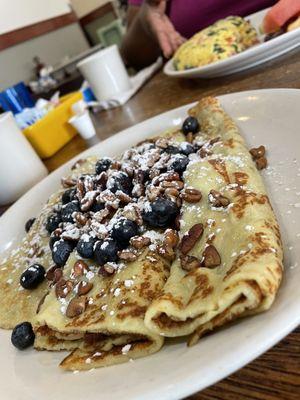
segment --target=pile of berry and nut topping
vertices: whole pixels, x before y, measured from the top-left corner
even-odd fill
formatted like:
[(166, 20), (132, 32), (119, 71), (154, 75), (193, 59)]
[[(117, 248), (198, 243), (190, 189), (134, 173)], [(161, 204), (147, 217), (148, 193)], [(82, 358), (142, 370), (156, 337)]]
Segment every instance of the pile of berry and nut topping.
[(171, 262), (175, 257), (175, 249), (179, 240), (178, 235), (180, 212), (182, 200), (193, 203), (201, 201), (201, 192), (190, 187), (186, 189), (183, 180), (183, 175), (190, 161), (200, 148), (195, 142), (194, 135), (199, 132), (199, 124), (196, 118), (189, 117), (184, 121), (181, 131), (186, 137), (186, 141), (176, 143), (172, 137), (150, 139), (125, 152), (119, 161), (107, 157), (97, 160), (94, 173), (81, 175), (76, 179), (63, 179), (62, 184), (66, 189), (59, 204), (54, 207), (46, 222), (46, 228), (50, 235), (49, 243), (54, 263), (58, 267), (63, 267), (72, 251), (76, 248), (79, 258), (94, 259), (99, 266), (99, 274), (105, 276), (113, 274), (119, 262), (134, 261), (147, 245)]

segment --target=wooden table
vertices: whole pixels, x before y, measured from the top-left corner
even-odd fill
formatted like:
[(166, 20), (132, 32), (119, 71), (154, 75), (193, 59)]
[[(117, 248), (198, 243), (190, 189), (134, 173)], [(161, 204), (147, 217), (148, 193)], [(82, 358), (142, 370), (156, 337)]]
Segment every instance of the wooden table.
[[(285, 57), (265, 64), (257, 68), (231, 76), (207, 80), (179, 80), (168, 78), (161, 71), (151, 80), (123, 107), (98, 114), (94, 117), (98, 135), (100, 139), (106, 138), (121, 130), (160, 113), (196, 100), (206, 95), (219, 95), (233, 92), (256, 89), (283, 87), (292, 88), (300, 88), (300, 52), (294, 51)], [(189, 398), (190, 400), (211, 399), (230, 400), (245, 399), (282, 400), (300, 400), (300, 327), (265, 354), (229, 377), (207, 389)], [(51, 172), (65, 162), (86, 148), (85, 142), (77, 136), (53, 157), (44, 162)]]

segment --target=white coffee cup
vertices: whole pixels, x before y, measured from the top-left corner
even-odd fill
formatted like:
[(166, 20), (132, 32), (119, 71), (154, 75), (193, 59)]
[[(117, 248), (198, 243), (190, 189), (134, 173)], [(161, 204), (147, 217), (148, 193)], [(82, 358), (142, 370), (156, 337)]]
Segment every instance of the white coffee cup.
[(131, 83), (117, 46), (114, 45), (99, 51), (92, 55), (84, 59), (77, 64), (77, 66), (84, 77), (90, 85), (98, 101), (113, 99), (114, 95), (124, 92), (131, 89)]
[(9, 204), (15, 201), (35, 184), (46, 176), (48, 172), (46, 168), (25, 137), (22, 132), (18, 127), (11, 112), (7, 112), (0, 115), (0, 205), (4, 205)]

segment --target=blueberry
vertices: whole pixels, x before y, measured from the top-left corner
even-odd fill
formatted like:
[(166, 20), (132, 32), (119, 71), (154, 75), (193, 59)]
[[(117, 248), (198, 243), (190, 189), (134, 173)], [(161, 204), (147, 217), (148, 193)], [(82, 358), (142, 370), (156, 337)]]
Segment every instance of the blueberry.
[(57, 241), (54, 244), (52, 251), (52, 258), (55, 264), (61, 267), (63, 267), (65, 264), (75, 245), (71, 242), (66, 240), (61, 239)]
[(74, 222), (73, 213), (76, 212), (80, 211), (79, 202), (75, 200), (72, 201), (62, 206), (61, 211), (61, 217), (63, 222)]
[(89, 210), (89, 211), (93, 212), (97, 212), (102, 210), (104, 208), (104, 204), (102, 203), (98, 204), (100, 203), (94, 203)]
[(23, 322), (17, 325), (16, 325), (12, 332), (11, 337), (11, 342), (14, 346), (20, 350), (22, 350), (32, 345), (33, 345), (35, 337), (31, 324), (28, 322)]
[(194, 147), (194, 146), (187, 142), (183, 142), (182, 144), (181, 142), (180, 149), (180, 153), (187, 156), (191, 154), (196, 152), (195, 148)]
[(181, 150), (177, 147), (173, 145), (169, 145), (164, 151), (169, 154), (177, 154), (181, 152)]
[(60, 212), (56, 212), (52, 214), (48, 217), (46, 224), (46, 230), (50, 233), (51, 233), (56, 229), (57, 229), (59, 225), (62, 221), (61, 214)]
[(173, 170), (179, 174), (180, 176), (185, 171), (190, 160), (189, 160), (187, 156), (181, 155), (179, 156), (177, 156), (171, 159), (168, 168), (169, 170)]
[(179, 212), (179, 209), (175, 203), (168, 199), (163, 198), (159, 198), (150, 204), (143, 213), (143, 221), (149, 226), (155, 228), (167, 228), (173, 224), (176, 217)]
[(100, 174), (102, 172), (107, 171), (112, 163), (112, 159), (105, 157), (105, 158), (98, 160), (96, 164), (95, 169), (96, 174)]
[(86, 258), (93, 258), (94, 252), (94, 246), (97, 240), (97, 239), (90, 236), (86, 234), (83, 234), (77, 244), (77, 248), (76, 246), (77, 251), (81, 257)]
[(49, 246), (52, 251), (54, 244), (54, 243), (60, 239), (61, 238), (57, 235), (56, 235), (52, 232), (51, 236), (50, 234), (49, 242)]
[(25, 224), (25, 229), (26, 233), (28, 233), (36, 219), (37, 218), (30, 218)]
[(20, 284), (23, 288), (28, 289), (34, 289), (44, 280), (45, 274), (45, 268), (39, 264), (33, 264), (21, 274), (20, 279)]
[(129, 195), (130, 195), (133, 187), (132, 182), (132, 181), (126, 173), (121, 171), (117, 171), (110, 176), (107, 182), (107, 187), (111, 192), (115, 193), (119, 190)]
[(107, 239), (103, 241), (99, 241), (95, 244), (94, 255), (94, 256), (96, 260), (99, 265), (103, 265), (108, 262), (114, 262), (118, 260), (118, 256), (117, 253), (119, 249), (118, 248), (116, 241), (112, 239)]
[(194, 134), (195, 134), (200, 131), (200, 126), (198, 121), (195, 117), (189, 116), (184, 121), (181, 129), (184, 134), (188, 134), (190, 132)]
[(62, 204), (66, 204), (74, 200), (77, 200), (77, 195), (76, 197), (77, 190), (73, 188), (74, 189), (69, 189), (65, 191), (62, 195)]
[(135, 222), (128, 219), (122, 218), (113, 226), (111, 233), (112, 238), (116, 240), (118, 245), (120, 248), (124, 248), (128, 246), (129, 245), (129, 241), (132, 237), (137, 235), (138, 233), (138, 226)]

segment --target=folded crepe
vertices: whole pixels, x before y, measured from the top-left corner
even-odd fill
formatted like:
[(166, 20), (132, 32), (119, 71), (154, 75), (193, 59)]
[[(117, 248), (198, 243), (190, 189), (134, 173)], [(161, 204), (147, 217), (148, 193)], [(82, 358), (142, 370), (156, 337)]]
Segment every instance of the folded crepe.
[[(34, 347), (39, 350), (64, 350), (73, 351), (60, 364), (65, 370), (85, 370), (120, 363), (154, 353), (162, 347), (164, 339), (161, 335), (152, 332), (144, 325), (144, 317), (147, 309), (155, 297), (161, 293), (170, 271), (170, 258), (156, 252), (156, 248), (163, 243), (163, 234), (157, 230), (146, 230), (142, 228), (143, 236), (137, 239), (147, 239), (147, 245), (134, 250), (135, 260), (127, 259), (108, 263), (104, 265), (112, 269), (111, 273), (104, 272), (97, 262), (83, 258), (74, 250), (63, 269), (63, 274), (59, 282), (55, 282), (32, 322), (35, 333)], [(120, 161), (125, 170), (134, 166), (139, 172), (139, 177), (143, 172), (143, 168), (148, 170), (149, 166), (161, 162), (157, 150), (152, 153), (153, 142), (169, 138), (173, 144), (183, 142), (185, 137), (177, 130), (171, 130), (156, 138), (142, 143), (132, 150), (125, 152)], [(90, 235), (96, 234), (98, 240), (106, 235), (105, 231), (117, 223), (119, 219), (125, 217), (135, 221), (140, 206), (122, 203), (124, 193), (115, 192), (120, 197), (121, 201), (112, 219), (100, 223), (101, 212), (90, 215), (92, 220), (82, 229)], [(110, 208), (115, 201), (120, 202), (110, 191), (107, 203)], [(75, 307), (82, 307), (78, 315), (70, 314), (70, 308), (75, 303)], [(84, 269), (77, 277), (78, 262)], [(79, 287), (84, 285), (86, 295), (82, 295)], [(140, 201), (143, 205), (146, 200), (142, 195)], [(95, 166), (89, 170), (90, 175), (94, 172)], [(58, 288), (63, 281), (63, 292)], [(150, 150), (144, 154), (144, 147)]]
[[(221, 107), (217, 99), (205, 98), (190, 110), (190, 114), (200, 120), (201, 132), (195, 139), (200, 143), (204, 143), (202, 152), (203, 158), (197, 158), (189, 164), (184, 176), (185, 185), (198, 189), (202, 194), (202, 200), (194, 206), (186, 202), (182, 205), (182, 214), (180, 228), (180, 236), (188, 242), (191, 236), (186, 233), (197, 224), (203, 224), (203, 233), (188, 253), (182, 244), (172, 266), (170, 276), (161, 295), (153, 301), (145, 316), (145, 324), (151, 331), (171, 337), (190, 335), (189, 343), (194, 344), (204, 333), (239, 317), (267, 310), (273, 302), (281, 281), (283, 268), (283, 254), (279, 228), (262, 180), (241, 136), (236, 125)], [(202, 266), (194, 268), (190, 267), (191, 261), (187, 256), (194, 257), (200, 260)]]
[[(48, 291), (48, 286), (46, 281), (42, 282), (35, 290), (26, 290), (20, 284), (20, 277), (23, 272), (33, 264), (41, 264), (46, 270), (53, 265), (49, 243), (49, 234), (45, 228), (46, 222), (49, 215), (52, 211), (60, 202), (64, 189), (59, 189), (56, 193), (51, 196), (20, 244), (9, 256), (0, 262), (0, 327), (6, 329), (12, 329), (18, 324), (24, 321), (31, 322), (36, 313), (37, 308), (39, 303)], [(95, 158), (91, 157), (84, 162), (81, 161), (75, 165), (68, 180), (72, 180), (91, 169), (91, 164), (95, 165)]]
[[(163, 337), (150, 331), (144, 324), (144, 316), (146, 310), (153, 299), (163, 287), (169, 271), (169, 265), (158, 255), (147, 250), (135, 261), (121, 267), (115, 275), (104, 277), (100, 277), (97, 273), (98, 267), (89, 262), (89, 270), (85, 270), (83, 276), (78, 277), (74, 276), (74, 266), (78, 260), (73, 254), (64, 268), (64, 280), (74, 283), (72, 289), (67, 298), (58, 296), (56, 286), (53, 287), (33, 322), (36, 335), (34, 346), (38, 349), (55, 350), (74, 350), (60, 363), (63, 368), (69, 370), (82, 370), (114, 364), (145, 356), (159, 350), (163, 344)], [(77, 316), (70, 318), (68, 304), (74, 299), (78, 299), (77, 295), (80, 282), (85, 282), (82, 287), (93, 286), (86, 296), (81, 296), (80, 301), (86, 302), (85, 311)]]
[[(97, 159), (93, 157), (77, 164), (69, 177), (63, 180), (63, 188), (51, 197), (20, 246), (0, 267), (0, 327), (10, 328), (22, 321), (31, 321), (35, 334), (34, 347), (39, 350), (66, 350), (71, 352), (60, 364), (65, 370), (83, 370), (115, 364), (152, 354), (163, 346), (164, 336), (176, 337), (190, 335), (189, 344), (195, 343), (202, 334), (235, 318), (268, 309), (274, 300), (282, 275), (282, 248), (278, 225), (256, 167), (233, 121), (228, 117), (214, 98), (205, 98), (189, 112), (193, 118), (185, 121), (181, 130), (176, 129), (147, 140), (128, 150), (118, 159)], [(38, 263), (48, 269), (47, 279), (34, 290), (23, 289), (19, 282), (21, 273), (34, 263)], [(51, 228), (51, 238), (45, 229), (53, 213), (61, 218), (57, 229)], [(264, 166), (265, 160), (260, 149), (255, 153), (257, 167)]]

